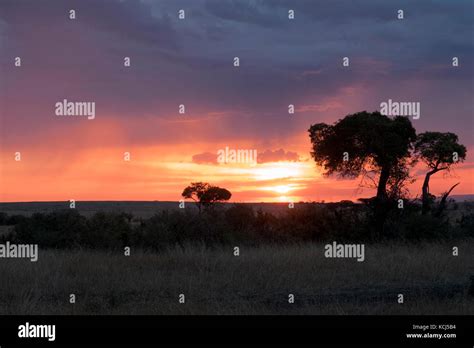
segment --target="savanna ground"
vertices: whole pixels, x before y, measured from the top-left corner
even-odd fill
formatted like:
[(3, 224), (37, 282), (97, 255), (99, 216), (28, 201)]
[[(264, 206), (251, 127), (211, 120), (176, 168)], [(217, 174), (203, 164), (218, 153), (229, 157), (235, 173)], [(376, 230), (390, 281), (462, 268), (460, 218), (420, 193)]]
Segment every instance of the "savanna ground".
[[(68, 249), (40, 248), (38, 261), (7, 259), (0, 259), (0, 314), (350, 314), (474, 314), (474, 300), (471, 277), (474, 273), (474, 239), (470, 236), (454, 239), (435, 239), (412, 242), (391, 240), (369, 241), (365, 242), (365, 262), (358, 262), (354, 259), (329, 259), (324, 257), (324, 244), (335, 239), (317, 241), (312, 235), (308, 241), (243, 243), (235, 234), (231, 239), (210, 244), (198, 240), (184, 241), (177, 244), (168, 239), (150, 240), (167, 246), (154, 249), (132, 246), (131, 256), (125, 256), (121, 248), (92, 249), (80, 246)], [(150, 220), (160, 226), (157, 231), (165, 228), (163, 217), (156, 217)], [(135, 221), (135, 225), (144, 225), (145, 233), (150, 228), (147, 221)], [(225, 229), (236, 228), (228, 216)], [(76, 295), (76, 304), (70, 304), (68, 296), (72, 293)], [(452, 256), (452, 246), (459, 247), (459, 256)], [(185, 294), (185, 305), (178, 302), (178, 294)], [(240, 245), (240, 256), (234, 256), (234, 245)], [(178, 222), (166, 216), (166, 223), (174, 226)], [(294, 304), (288, 303), (288, 294), (295, 294)], [(398, 294), (404, 294), (404, 304), (398, 304)], [(295, 224), (294, 228), (305, 231)], [(299, 221), (305, 219), (299, 215)]]

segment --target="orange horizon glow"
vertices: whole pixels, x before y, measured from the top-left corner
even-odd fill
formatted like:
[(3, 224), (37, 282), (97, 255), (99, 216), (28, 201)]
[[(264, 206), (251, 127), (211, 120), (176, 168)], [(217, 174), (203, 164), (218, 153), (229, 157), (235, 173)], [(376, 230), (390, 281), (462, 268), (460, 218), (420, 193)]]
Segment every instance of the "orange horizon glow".
[[(72, 199), (79, 201), (177, 201), (181, 199), (181, 191), (192, 182), (203, 181), (229, 189), (232, 193), (231, 202), (298, 202), (356, 200), (362, 197), (374, 196), (374, 190), (366, 188), (362, 189), (358, 186), (360, 179), (348, 180), (324, 177), (309, 156), (296, 162), (287, 161), (260, 163), (255, 165), (241, 164), (197, 164), (182, 153), (200, 152), (194, 147), (184, 145), (180, 147), (172, 146), (134, 148), (131, 152), (131, 158), (129, 162), (123, 160), (124, 149), (109, 148), (82, 151), (74, 156), (51, 157), (51, 153), (41, 150), (23, 153), (22, 161), (17, 162), (13, 160), (13, 155), (2, 153), (1, 172), (2, 185), (0, 202), (53, 201), (68, 201)], [(436, 195), (446, 191), (453, 183), (461, 182), (452, 195), (469, 195), (474, 193), (473, 177), (474, 171), (472, 163), (465, 163), (457, 166), (451, 176), (446, 176), (441, 173), (433, 176), (430, 182), (431, 192)], [(408, 187), (412, 197), (420, 196), (423, 173), (423, 167), (418, 166), (411, 171), (419, 173), (416, 182)]]
[[(108, 118), (95, 121), (93, 128), (89, 123), (77, 123), (67, 132), (60, 132), (53, 128), (45, 135), (49, 141), (17, 148), (2, 149), (0, 160), (0, 202), (50, 201), (68, 201), (72, 199), (79, 201), (180, 201), (183, 189), (192, 182), (202, 181), (226, 188), (232, 192), (231, 202), (306, 202), (321, 201), (330, 202), (370, 197), (374, 195), (374, 189), (359, 188), (360, 178), (352, 180), (341, 180), (336, 177), (324, 177), (309, 155), (310, 145), (306, 132), (298, 132), (284, 142), (280, 141), (267, 147), (259, 146), (259, 153), (266, 148), (275, 149), (281, 148), (298, 153), (300, 158), (296, 161), (277, 161), (253, 164), (199, 164), (192, 161), (193, 154), (208, 152), (212, 154), (230, 144), (223, 141), (206, 141), (201, 138), (185, 143), (143, 144), (139, 145), (127, 140), (127, 128)], [(462, 182), (451, 194), (456, 195), (474, 195), (474, 165), (469, 160), (454, 167), (452, 175), (447, 177), (441, 172), (433, 176), (430, 182), (431, 192), (437, 196), (457, 182)], [(426, 169), (420, 164), (411, 171), (417, 174), (417, 181), (409, 186), (411, 197), (420, 196), (422, 180)], [(233, 140), (234, 148), (256, 148), (250, 139)], [(21, 151), (21, 161), (14, 161), (15, 151)], [(124, 161), (124, 152), (130, 152), (130, 161)], [(468, 157), (474, 150), (468, 149)], [(201, 123), (203, 131), (207, 127)]]

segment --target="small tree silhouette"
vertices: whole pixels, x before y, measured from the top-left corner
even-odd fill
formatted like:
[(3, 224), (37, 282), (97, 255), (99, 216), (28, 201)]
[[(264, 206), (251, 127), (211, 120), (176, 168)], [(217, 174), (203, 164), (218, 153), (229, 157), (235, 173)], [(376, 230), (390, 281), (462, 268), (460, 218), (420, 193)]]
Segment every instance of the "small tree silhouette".
[(192, 183), (183, 190), (182, 196), (186, 199), (191, 199), (195, 201), (201, 214), (202, 206), (208, 207), (217, 202), (226, 201), (230, 199), (232, 195), (231, 192), (224, 188), (213, 186), (208, 183), (196, 182)]
[[(455, 133), (426, 132), (418, 135), (415, 144), (415, 157), (425, 163), (429, 169), (425, 176), (422, 188), (422, 213), (425, 214), (430, 210), (431, 201), (433, 200), (433, 196), (429, 192), (429, 183), (431, 176), (440, 171), (449, 171), (452, 165), (465, 160), (467, 150), (465, 146), (458, 143), (458, 137)], [(446, 192), (447, 193), (442, 202), (443, 204), (449, 194), (456, 185)]]

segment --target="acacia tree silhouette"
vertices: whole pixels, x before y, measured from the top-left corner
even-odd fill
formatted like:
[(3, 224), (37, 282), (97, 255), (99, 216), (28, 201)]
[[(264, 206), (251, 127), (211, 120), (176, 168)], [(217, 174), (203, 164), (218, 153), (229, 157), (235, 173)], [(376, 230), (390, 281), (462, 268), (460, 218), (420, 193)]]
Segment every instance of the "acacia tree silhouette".
[(198, 209), (200, 214), (202, 210), (202, 206), (208, 207), (212, 205), (217, 202), (226, 201), (230, 199), (232, 195), (231, 192), (224, 188), (221, 188), (217, 186), (213, 186), (208, 183), (200, 182), (192, 183), (183, 190), (182, 195), (185, 199), (191, 199), (195, 201), (198, 207)]
[(412, 145), (416, 138), (416, 132), (408, 118), (399, 116), (390, 118), (377, 112), (371, 113), (364, 111), (349, 115), (331, 125), (320, 123), (312, 125), (308, 130), (312, 145), (311, 155), (317, 165), (324, 168), (326, 177), (335, 173), (343, 177), (357, 177), (368, 170), (378, 173), (377, 193), (375, 203), (376, 229), (381, 232), (387, 215), (387, 184), (399, 174), (399, 170), (403, 169), (409, 158)]
[[(424, 162), (430, 170), (426, 173), (422, 188), (422, 215), (429, 212), (433, 197), (429, 192), (429, 182), (432, 175), (445, 170), (449, 171), (452, 165), (461, 162), (465, 160), (467, 151), (465, 146), (458, 143), (458, 137), (455, 133), (425, 132), (418, 135), (414, 146), (416, 159)], [(442, 204), (440, 204), (440, 209), (444, 208), (444, 203), (448, 195), (457, 184), (447, 191), (447, 195), (443, 197)]]

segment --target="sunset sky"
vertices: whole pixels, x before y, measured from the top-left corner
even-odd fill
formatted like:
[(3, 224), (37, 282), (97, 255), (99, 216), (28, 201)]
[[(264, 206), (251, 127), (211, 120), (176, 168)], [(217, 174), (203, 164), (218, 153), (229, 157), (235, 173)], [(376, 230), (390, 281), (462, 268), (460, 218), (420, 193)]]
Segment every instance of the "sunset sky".
[[(473, 116), (474, 76), (473, 1), (324, 1), (302, 0), (231, 1), (221, 0), (64, 1), (0, 0), (0, 201), (125, 200), (178, 200), (184, 187), (194, 181), (204, 181), (227, 188), (233, 193), (232, 201), (334, 201), (372, 196), (373, 190), (358, 188), (359, 181), (324, 177), (309, 156), (310, 143), (307, 131), (311, 124), (322, 122), (332, 123), (350, 113), (380, 110), (380, 103), (388, 101), (421, 102), (421, 118), (412, 122), (418, 133), (428, 130), (456, 133), (468, 150), (467, 160), (446, 177), (440, 172), (431, 179), (431, 192), (438, 195), (457, 182), (462, 182), (452, 194), (474, 194), (474, 159)], [(64, 100), (95, 102), (95, 118), (55, 115), (55, 104)], [(217, 150), (226, 149), (257, 149), (258, 163), (220, 164), (216, 162)], [(420, 195), (424, 166), (412, 170), (418, 179), (410, 188), (412, 196)], [(350, 57), (350, 67), (342, 67), (342, 57)], [(177, 18), (179, 9), (185, 9), (185, 20)], [(396, 19), (399, 8), (404, 10), (404, 20)], [(295, 19), (288, 20), (288, 9), (295, 10)], [(124, 67), (124, 57), (131, 57), (131, 67)], [(452, 57), (459, 57), (459, 67), (452, 67)], [(295, 114), (288, 114), (288, 104), (295, 104)], [(69, 19), (69, 9), (76, 10), (76, 19)], [(233, 67), (234, 57), (240, 57), (240, 67)], [(179, 104), (185, 104), (185, 115), (178, 112)], [(15, 57), (21, 57), (21, 67), (15, 66)], [(21, 161), (15, 161), (15, 152), (21, 152)], [(130, 161), (124, 161), (124, 152), (130, 152)]]

